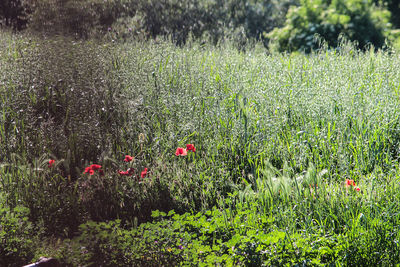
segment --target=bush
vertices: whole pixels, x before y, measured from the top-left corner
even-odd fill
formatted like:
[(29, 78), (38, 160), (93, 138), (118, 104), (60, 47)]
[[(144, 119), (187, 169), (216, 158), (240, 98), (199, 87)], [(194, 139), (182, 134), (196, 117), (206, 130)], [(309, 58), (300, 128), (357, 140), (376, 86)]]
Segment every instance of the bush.
[(299, 50), (309, 52), (313, 49), (319, 48), (319, 44), (313, 40), (316, 35), (321, 37), (326, 42), (329, 47), (337, 47), (340, 35), (349, 40), (357, 42), (358, 48), (365, 49), (369, 44), (379, 48), (385, 44), (385, 38), (390, 28), (389, 24), (390, 12), (372, 5), (372, 1), (354, 0), (350, 1), (334, 0), (336, 1), (316, 0), (301, 0), (299, 6), (290, 8), (287, 17), (284, 27), (275, 29), (268, 35), (274, 42), (273, 46), (280, 51), (292, 51)]

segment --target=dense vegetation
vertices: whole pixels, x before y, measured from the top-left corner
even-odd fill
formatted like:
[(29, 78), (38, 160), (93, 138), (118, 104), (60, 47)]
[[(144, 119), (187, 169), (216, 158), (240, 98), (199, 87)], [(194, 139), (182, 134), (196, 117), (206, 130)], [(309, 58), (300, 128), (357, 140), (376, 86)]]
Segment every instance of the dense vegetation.
[[(43, 256), (54, 256), (67, 266), (146, 266), (202, 263), (206, 265), (320, 265), (333, 263), (347, 265), (390, 265), (398, 263), (399, 249), (399, 113), (400, 62), (398, 53), (390, 50), (361, 52), (352, 44), (342, 41), (338, 50), (323, 50), (309, 54), (268, 54), (262, 43), (255, 43), (238, 51), (229, 39), (217, 45), (190, 41), (179, 47), (167, 41), (135, 41), (128, 43), (81, 41), (66, 37), (44, 39), (33, 36), (1, 33), (0, 54), (0, 147), (0, 266), (22, 265)], [(185, 151), (176, 149), (193, 143), (196, 151)]]
[(359, 48), (368, 50), (371, 45), (378, 48), (385, 47), (388, 43), (400, 48), (399, 0), (265, 0), (209, 0), (205, 1), (193, 0), (55, 0), (5, 0), (0, 3), (0, 24), (18, 30), (26, 29), (48, 35), (68, 35), (78, 39), (101, 38), (106, 34), (112, 33), (114, 40), (161, 38), (167, 37), (180, 46), (192, 38), (216, 43), (227, 38), (235, 40), (237, 48), (243, 48), (249, 40), (261, 40), (266, 47), (283, 51), (291, 51), (300, 50), (308, 52), (319, 47), (318, 42), (314, 42), (315, 36), (324, 40), (329, 47), (337, 47), (340, 34), (352, 41), (357, 41)]
[(400, 103), (399, 6), (396, 0), (287, 0), (283, 1), (265, 0), (179, 0), (5, 0), (0, 3), (0, 209), (0, 266), (20, 266), (36, 260), (41, 256), (56, 257), (65, 266), (170, 266), (181, 265), (222, 266), (341, 265), (358, 266), (395, 265), (400, 263), (399, 195), (400, 183)]

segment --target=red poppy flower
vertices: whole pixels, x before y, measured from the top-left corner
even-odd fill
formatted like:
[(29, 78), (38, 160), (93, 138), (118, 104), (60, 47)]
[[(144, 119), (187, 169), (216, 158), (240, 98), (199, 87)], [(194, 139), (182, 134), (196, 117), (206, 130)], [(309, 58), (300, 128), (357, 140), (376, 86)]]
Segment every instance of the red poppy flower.
[(187, 150), (184, 148), (178, 147), (175, 154), (177, 156), (186, 156), (187, 154)]
[(148, 169), (146, 168), (145, 167), (144, 171), (141, 172), (141, 178), (144, 178), (147, 174)]
[(94, 174), (96, 170), (98, 170), (100, 175), (104, 175), (104, 173), (101, 169), (102, 166), (97, 164), (93, 164), (90, 166), (86, 167), (84, 173), (89, 173), (87, 174), (92, 175)]
[(91, 169), (95, 171), (99, 169), (101, 169), (102, 166), (97, 164), (92, 164), (90, 167)]
[(186, 147), (187, 150), (190, 151), (196, 152), (196, 149), (194, 145), (192, 144), (187, 144)]
[(361, 189), (359, 187), (355, 187), (355, 189), (358, 193)]
[(126, 171), (120, 171), (119, 169), (118, 173), (122, 176), (125, 176), (123, 175), (128, 176), (133, 175), (134, 171), (134, 169), (132, 168), (130, 168)]
[(125, 162), (129, 162), (133, 160), (133, 157), (129, 155), (126, 155), (124, 160)]
[(90, 167), (86, 167), (84, 173), (90, 173), (91, 169), (93, 171), (91, 167), (89, 166)]
[(50, 159), (48, 163), (48, 167), (51, 168), (55, 162), (55, 160), (54, 159)]
[(123, 171), (119, 170), (118, 172), (121, 176), (128, 175), (129, 175), (129, 172), (127, 171)]
[(353, 181), (355, 180), (352, 180), (346, 179), (345, 183), (347, 183), (344, 185), (349, 186), (354, 186), (357, 184)]

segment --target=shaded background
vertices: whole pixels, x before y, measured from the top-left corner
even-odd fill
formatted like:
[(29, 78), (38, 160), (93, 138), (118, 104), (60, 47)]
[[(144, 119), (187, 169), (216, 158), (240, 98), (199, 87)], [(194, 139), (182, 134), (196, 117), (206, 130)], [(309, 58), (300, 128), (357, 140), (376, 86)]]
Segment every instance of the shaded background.
[(389, 44), (395, 47), (399, 47), (400, 5), (399, 0), (281, 0), (201, 0), (95, 0), (5, 0), (0, 2), (0, 24), (15, 31), (28, 30), (38, 33), (71, 35), (77, 38), (101, 38), (112, 33), (112, 39), (125, 41), (131, 38), (142, 39), (165, 37), (172, 39), (178, 45), (184, 44), (190, 38), (217, 43), (225, 38), (231, 38), (237, 41), (239, 48), (250, 40), (261, 40), (266, 47), (280, 51), (292, 51), (299, 50), (308, 52), (319, 47), (315, 37), (320, 41), (325, 39), (327, 46), (337, 47), (339, 35), (358, 43), (359, 48), (363, 49), (370, 45), (379, 48)]

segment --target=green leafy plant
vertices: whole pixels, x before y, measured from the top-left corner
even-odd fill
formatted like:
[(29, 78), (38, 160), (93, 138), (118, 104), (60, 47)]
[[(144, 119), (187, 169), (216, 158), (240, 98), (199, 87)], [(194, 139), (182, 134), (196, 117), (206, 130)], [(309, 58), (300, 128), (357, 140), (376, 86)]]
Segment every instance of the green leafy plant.
[(0, 262), (1, 266), (21, 265), (24, 264), (34, 256), (35, 246), (37, 239), (33, 224), (28, 219), (29, 211), (30, 210), (22, 206), (18, 206), (13, 209), (10, 208), (1, 204), (0, 207)]
[(275, 48), (281, 51), (293, 51), (300, 50), (308, 53), (312, 50), (320, 49), (320, 44), (315, 39), (316, 36), (324, 41), (328, 47), (339, 47), (340, 36), (357, 43), (358, 48), (364, 49), (371, 45), (377, 48), (382, 47), (385, 43), (385, 39), (388, 35), (390, 28), (389, 24), (390, 12), (372, 4), (372, 1), (363, 1), (359, 0), (347, 1), (335, 0), (337, 1), (311, 0), (302, 0), (298, 6), (294, 6), (289, 9), (284, 27), (275, 29), (267, 35), (275, 42)]

